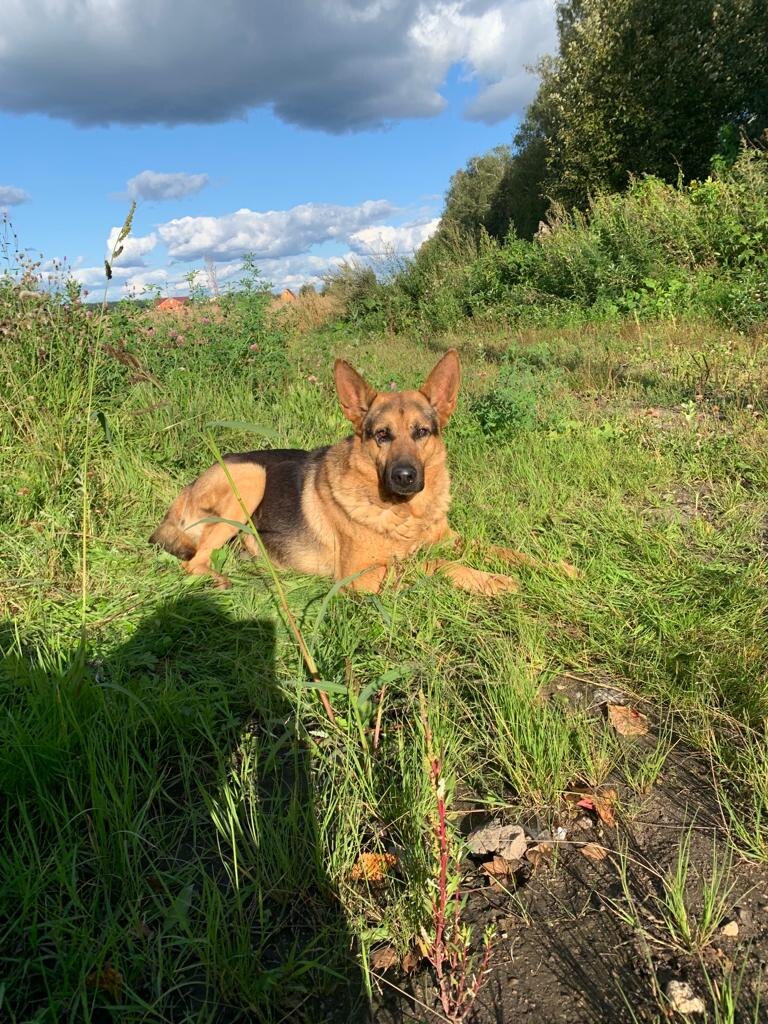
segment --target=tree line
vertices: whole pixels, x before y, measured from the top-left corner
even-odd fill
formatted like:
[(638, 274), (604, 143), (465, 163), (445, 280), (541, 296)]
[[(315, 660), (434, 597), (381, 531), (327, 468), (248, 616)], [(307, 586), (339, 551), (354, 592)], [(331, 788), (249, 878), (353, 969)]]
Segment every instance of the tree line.
[(660, 0), (565, 0), (557, 5), (558, 53), (539, 62), (540, 86), (512, 142), (475, 157), (450, 180), (440, 229), (433, 244), (457, 232), (503, 238), (512, 230), (520, 238), (531, 238), (552, 208), (583, 211), (598, 193), (623, 191), (632, 179), (649, 173), (671, 184), (706, 178), (714, 161), (732, 162), (745, 141), (759, 142), (768, 128), (768, 0), (687, 0), (686, 4)]

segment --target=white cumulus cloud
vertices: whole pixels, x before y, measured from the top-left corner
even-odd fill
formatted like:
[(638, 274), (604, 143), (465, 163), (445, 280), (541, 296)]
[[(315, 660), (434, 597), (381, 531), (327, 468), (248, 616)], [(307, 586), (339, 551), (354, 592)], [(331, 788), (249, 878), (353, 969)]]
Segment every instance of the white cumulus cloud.
[(436, 65), (446, 69), (457, 64), (462, 65), (467, 75), (477, 81), (480, 89), (466, 111), (470, 118), (492, 123), (524, 109), (535, 93), (536, 79), (527, 69), (546, 53), (555, 49), (556, 41), (553, 4), (548, 0), (506, 0), (496, 3), (466, 3), (457, 0), (420, 6), (418, 18), (411, 34)]
[(134, 199), (142, 199), (151, 201), (177, 199), (198, 193), (210, 182), (207, 174), (190, 174), (183, 172), (175, 172), (169, 173), (145, 170), (127, 181), (127, 191), (129, 196)]
[(20, 188), (9, 186), (0, 186), (0, 207), (4, 207), (13, 205), (17, 205), (28, 201), (30, 197), (26, 191)]
[(467, 116), (491, 121), (519, 113), (535, 91), (535, 82), (522, 68), (555, 45), (553, 0), (259, 0), (229, 0), (225, 5), (203, 0), (185, 0), (181, 16), (174, 0), (5, 0), (0, 28), (0, 108), (16, 113), (41, 113), (85, 125), (210, 123), (244, 116), (251, 108), (266, 107), (287, 123), (334, 132), (368, 129), (406, 118), (434, 116), (446, 106), (441, 90), (451, 68), (459, 65), (479, 86)]
[(155, 290), (159, 287), (164, 294), (167, 290), (170, 295), (188, 291), (188, 285), (182, 280), (173, 280), (167, 268), (162, 267), (149, 270), (132, 271), (125, 277), (123, 289), (126, 294), (132, 294), (140, 298), (147, 289)]
[(261, 212), (244, 209), (219, 217), (205, 216), (176, 218), (160, 225), (157, 232), (167, 247), (171, 260), (188, 261), (207, 257), (219, 261), (232, 260), (252, 251), (258, 260), (294, 255), (308, 251), (313, 246), (332, 240), (346, 240), (351, 234), (392, 214), (394, 207), (386, 200), (371, 200), (355, 206), (312, 203), (302, 204), (286, 210)]
[(385, 225), (364, 228), (350, 235), (349, 243), (354, 252), (363, 255), (410, 255), (418, 249), (420, 245), (434, 234), (440, 223), (440, 218), (435, 218), (427, 222), (397, 226)]
[[(73, 269), (71, 274), (72, 278), (82, 285), (85, 289), (103, 288), (107, 282), (105, 274), (105, 268), (103, 264), (99, 266), (83, 267)], [(120, 281), (124, 280), (132, 273), (132, 269), (127, 267), (113, 267), (113, 281)]]
[(325, 277), (344, 262), (345, 257), (337, 255), (325, 256), (309, 254), (277, 260), (267, 260), (260, 265), (264, 278), (272, 283), (274, 288), (280, 290), (286, 287), (296, 291), (304, 284), (322, 285)]
[[(130, 235), (121, 243), (123, 251), (112, 261), (114, 265), (119, 265), (123, 267), (143, 267), (145, 263), (143, 258), (156, 247), (158, 239), (156, 234), (153, 232), (145, 236), (136, 236)], [(115, 247), (121, 227), (114, 226), (111, 230), (107, 240), (106, 249), (106, 255), (109, 259)]]

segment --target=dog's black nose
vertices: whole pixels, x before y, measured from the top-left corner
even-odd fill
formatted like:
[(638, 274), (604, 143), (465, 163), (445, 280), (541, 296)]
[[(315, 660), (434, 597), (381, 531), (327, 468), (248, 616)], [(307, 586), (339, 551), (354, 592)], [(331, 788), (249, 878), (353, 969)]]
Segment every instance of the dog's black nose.
[(395, 494), (403, 496), (412, 495), (421, 491), (424, 485), (423, 473), (418, 466), (408, 462), (397, 462), (388, 469), (387, 480), (388, 489)]
[(399, 464), (393, 467), (391, 474), (392, 481), (398, 486), (405, 488), (410, 487), (416, 480), (417, 476), (417, 472), (414, 466), (407, 464)]

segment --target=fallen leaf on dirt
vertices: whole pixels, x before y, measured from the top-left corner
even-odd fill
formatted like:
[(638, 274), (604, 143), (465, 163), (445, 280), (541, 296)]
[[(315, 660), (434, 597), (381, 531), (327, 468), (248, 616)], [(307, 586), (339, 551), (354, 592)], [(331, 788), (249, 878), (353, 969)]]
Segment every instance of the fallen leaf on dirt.
[(532, 867), (536, 870), (552, 858), (554, 847), (552, 843), (543, 842), (530, 847), (527, 851), (526, 856)]
[(376, 949), (372, 951), (369, 958), (369, 962), (371, 969), (378, 971), (386, 972), (398, 964), (399, 960), (397, 952), (393, 946), (387, 945)]
[(506, 859), (498, 855), (494, 855), (490, 861), (486, 862), (482, 865), (482, 870), (490, 876), (500, 878), (508, 875), (512, 866)]
[(417, 968), (420, 962), (418, 955), (413, 950), (409, 950), (402, 959), (401, 967), (404, 972), (411, 975)]
[(109, 964), (103, 967), (90, 973), (86, 979), (86, 987), (92, 989), (103, 991), (110, 995), (113, 999), (117, 1000), (121, 997), (124, 984), (124, 980), (120, 971)]
[(715, 970), (724, 972), (732, 969), (733, 965), (733, 961), (725, 953), (721, 946), (717, 945), (712, 945), (704, 948), (700, 953), (701, 965), (708, 970)]
[(609, 787), (602, 787), (597, 790), (593, 796), (594, 809), (602, 822), (610, 827), (615, 826), (615, 816), (614, 809), (618, 796), (616, 789)]
[(565, 793), (565, 800), (580, 808), (594, 812), (603, 823), (611, 827), (615, 825), (615, 814), (614, 810), (618, 797), (616, 789), (612, 787), (602, 786), (593, 791), (584, 791), (578, 786), (575, 792)]
[(588, 859), (595, 861), (601, 861), (605, 859), (607, 855), (607, 850), (599, 844), (593, 843), (588, 843), (578, 848), (581, 854)]
[(477, 855), (492, 854), (497, 854), (509, 861), (518, 859), (524, 855), (527, 843), (523, 828), (518, 825), (504, 825), (498, 822), (493, 822), (472, 831), (467, 838), (467, 846), (470, 852)]
[(613, 728), (622, 736), (637, 736), (646, 734), (648, 730), (648, 717), (636, 710), (626, 705), (607, 705), (608, 716)]
[(359, 855), (358, 859), (350, 871), (350, 878), (355, 881), (379, 882), (384, 880), (397, 863), (397, 857), (390, 853), (374, 853), (366, 852)]

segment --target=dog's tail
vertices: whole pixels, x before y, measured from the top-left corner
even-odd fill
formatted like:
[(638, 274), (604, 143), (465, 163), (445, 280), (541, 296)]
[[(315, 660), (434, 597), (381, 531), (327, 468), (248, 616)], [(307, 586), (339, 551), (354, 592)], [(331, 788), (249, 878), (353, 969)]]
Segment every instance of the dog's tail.
[(186, 495), (182, 493), (170, 507), (164, 519), (150, 537), (149, 542), (160, 546), (183, 561), (192, 558), (197, 550), (197, 542), (199, 538), (192, 535), (184, 529), (184, 522), (183, 513), (186, 503), (185, 499)]

